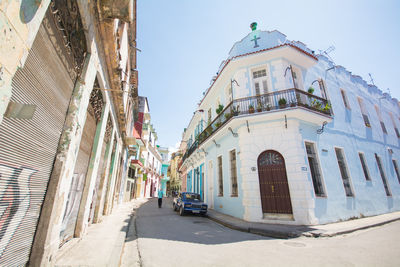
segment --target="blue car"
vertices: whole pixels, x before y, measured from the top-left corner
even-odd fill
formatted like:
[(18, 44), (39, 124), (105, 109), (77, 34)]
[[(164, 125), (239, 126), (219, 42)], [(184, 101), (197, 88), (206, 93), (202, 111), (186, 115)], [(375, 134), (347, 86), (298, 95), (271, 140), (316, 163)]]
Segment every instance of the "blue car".
[(180, 197), (175, 198), (173, 202), (173, 207), (174, 211), (179, 211), (179, 214), (182, 216), (186, 213), (200, 214), (204, 216), (207, 213), (208, 205), (204, 203), (201, 199), (201, 198), (200, 194), (196, 193), (188, 192), (183, 192), (178, 196)]

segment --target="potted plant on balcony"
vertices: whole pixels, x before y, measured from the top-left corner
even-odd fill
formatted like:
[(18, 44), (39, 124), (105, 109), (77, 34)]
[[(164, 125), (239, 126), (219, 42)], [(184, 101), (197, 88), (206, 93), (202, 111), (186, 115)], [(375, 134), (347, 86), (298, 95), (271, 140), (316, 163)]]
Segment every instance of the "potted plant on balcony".
[(206, 128), (207, 137), (208, 136), (210, 136), (212, 134), (213, 130), (212, 126), (210, 126)]
[(258, 102), (257, 105), (257, 112), (261, 112), (263, 108), (263, 106), (262, 102)]
[(239, 107), (240, 106), (237, 106), (232, 108), (232, 113), (231, 111), (232, 115), (232, 116), (236, 116), (240, 114)]
[(226, 120), (228, 120), (233, 116), (232, 113), (225, 113), (224, 116)]
[(327, 113), (330, 112), (331, 106), (329, 103), (326, 103), (325, 107), (321, 110), (325, 112)]
[(319, 110), (322, 110), (322, 107), (321, 109), (322, 105), (321, 102), (315, 99), (314, 99), (311, 104), (312, 107)]
[(249, 109), (249, 113), (254, 113), (255, 109), (254, 111), (254, 107), (251, 103), (248, 108)]
[(281, 108), (285, 108), (286, 106), (287, 101), (286, 100), (285, 98), (280, 98), (282, 99), (279, 99), (278, 103), (280, 107)]
[(219, 104), (217, 110), (216, 108), (216, 113), (219, 114), (221, 113), (224, 108), (225, 107), (221, 104)]
[(309, 94), (313, 94), (314, 92), (314, 88), (310, 86), (308, 90), (308, 92)]
[(215, 126), (218, 128), (223, 124), (219, 121), (215, 123)]
[(267, 104), (266, 109), (268, 111), (272, 110), (271, 109), (271, 105), (269, 104)]

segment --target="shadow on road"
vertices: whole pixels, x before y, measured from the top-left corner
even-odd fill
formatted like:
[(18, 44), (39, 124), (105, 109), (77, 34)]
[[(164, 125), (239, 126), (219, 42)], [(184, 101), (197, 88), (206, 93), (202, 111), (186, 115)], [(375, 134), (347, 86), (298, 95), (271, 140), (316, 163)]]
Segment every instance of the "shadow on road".
[[(172, 198), (164, 198), (162, 208), (158, 208), (157, 203), (157, 199), (152, 199), (143, 205), (137, 210), (136, 227), (136, 234), (128, 235), (126, 241), (131, 241), (137, 238), (142, 238), (159, 239), (212, 245), (219, 244), (239, 242), (253, 240), (266, 240), (271, 238), (264, 237), (248, 233), (238, 231), (227, 228), (204, 217), (189, 214), (184, 216), (178, 216), (180, 215), (172, 210)], [(134, 227), (132, 224), (130, 227)]]

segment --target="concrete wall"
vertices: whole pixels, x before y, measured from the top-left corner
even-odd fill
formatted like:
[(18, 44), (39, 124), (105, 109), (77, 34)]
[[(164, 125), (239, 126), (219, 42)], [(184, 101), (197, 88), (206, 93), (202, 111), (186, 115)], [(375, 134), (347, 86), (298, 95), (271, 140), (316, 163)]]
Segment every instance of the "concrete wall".
[(12, 93), (11, 82), (14, 75), (18, 68), (22, 68), (24, 64), (49, 4), (50, 0), (35, 2), (37, 1), (1, 1), (0, 4), (0, 65), (0, 124), (2, 120)]

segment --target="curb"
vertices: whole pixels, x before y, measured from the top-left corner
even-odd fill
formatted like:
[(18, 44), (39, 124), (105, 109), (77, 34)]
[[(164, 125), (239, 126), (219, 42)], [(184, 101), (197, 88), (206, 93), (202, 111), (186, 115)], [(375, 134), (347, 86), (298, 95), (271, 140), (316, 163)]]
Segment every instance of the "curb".
[(209, 219), (214, 221), (222, 225), (231, 229), (254, 234), (281, 239), (286, 239), (293, 238), (301, 236), (301, 234), (292, 232), (284, 232), (280, 231), (268, 230), (261, 229), (249, 227), (244, 227), (231, 224), (225, 221), (212, 216), (208, 216)]
[[(118, 265), (115, 266), (141, 266), (141, 263), (140, 254), (138, 250), (137, 243), (136, 219), (137, 210), (145, 203), (149, 200), (148, 199), (144, 200), (143, 199), (139, 201), (138, 200), (138, 205), (133, 207), (131, 214), (129, 216), (130, 218), (127, 226), (127, 230), (125, 231), (124, 232), (124, 238), (122, 244), (122, 248), (120, 252), (118, 264)], [(136, 254), (136, 259), (126, 259), (123, 257), (125, 248), (126, 246), (127, 239), (131, 238), (129, 237), (135, 237), (135, 243), (130, 244), (130, 249), (134, 248), (137, 253)]]
[(309, 232), (308, 234), (312, 234), (310, 235), (304, 235), (307, 233), (303, 233), (303, 236), (310, 237), (316, 237), (314, 238), (323, 237), (332, 237), (345, 234), (348, 234), (356, 231), (363, 230), (380, 226), (394, 222), (400, 220), (400, 218), (395, 218), (389, 220), (377, 223), (364, 226), (351, 229), (334, 232), (328, 233)]
[(351, 233), (357, 231), (380, 226), (393, 222), (400, 220), (400, 217), (372, 224), (340, 231), (334, 232), (328, 232), (324, 233), (323, 230), (316, 230), (308, 232), (292, 231), (279, 231), (267, 229), (254, 228), (245, 226), (240, 226), (230, 223), (225, 220), (222, 220), (216, 217), (208, 215), (207, 217), (212, 220), (222, 225), (231, 229), (243, 232), (251, 233), (263, 236), (281, 239), (287, 239), (294, 238), (302, 236), (310, 238), (310, 237), (314, 238), (325, 237), (332, 237), (345, 234)]

